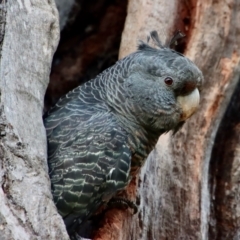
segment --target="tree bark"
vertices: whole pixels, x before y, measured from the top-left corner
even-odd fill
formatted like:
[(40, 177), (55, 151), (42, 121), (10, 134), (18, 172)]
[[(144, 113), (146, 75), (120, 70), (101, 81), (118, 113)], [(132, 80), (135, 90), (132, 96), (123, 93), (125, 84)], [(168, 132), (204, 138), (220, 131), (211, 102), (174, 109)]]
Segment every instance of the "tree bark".
[(0, 43), (3, 38), (0, 65), (1, 95), (0, 110), (0, 135), (1, 140), (0, 145), (0, 203), (0, 238), (8, 240), (13, 239), (69, 239), (62, 220), (58, 214), (52, 200), (48, 175), (46, 157), (46, 141), (45, 130), (42, 121), (43, 98), (48, 84), (52, 57), (57, 45), (59, 36), (58, 15), (53, 0), (33, 0), (29, 1), (25, 0), (2, 0), (0, 4)]

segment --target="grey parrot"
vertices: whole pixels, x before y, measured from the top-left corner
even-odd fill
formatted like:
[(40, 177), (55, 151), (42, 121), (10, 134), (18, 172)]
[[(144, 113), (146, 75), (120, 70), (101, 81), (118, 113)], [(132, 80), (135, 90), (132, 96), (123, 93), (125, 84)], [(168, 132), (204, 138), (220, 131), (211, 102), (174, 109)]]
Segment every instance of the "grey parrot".
[(162, 44), (155, 30), (150, 34), (155, 46), (151, 46), (147, 43), (141, 41), (137, 51), (120, 60), (114, 65), (104, 71), (95, 78), (74, 89), (59, 100), (55, 106), (50, 110), (44, 120), (47, 134), (49, 175), (51, 180), (53, 198), (57, 208), (64, 221), (69, 234), (73, 233), (78, 225), (80, 225), (92, 216), (102, 205), (107, 203), (114, 195), (125, 188), (131, 179), (139, 170), (150, 152), (154, 147), (160, 135), (171, 130), (177, 131), (183, 124), (198, 108), (200, 95), (199, 90), (202, 84), (203, 76), (201, 72), (195, 64), (183, 55), (170, 48), (177, 38), (176, 36), (167, 44)]

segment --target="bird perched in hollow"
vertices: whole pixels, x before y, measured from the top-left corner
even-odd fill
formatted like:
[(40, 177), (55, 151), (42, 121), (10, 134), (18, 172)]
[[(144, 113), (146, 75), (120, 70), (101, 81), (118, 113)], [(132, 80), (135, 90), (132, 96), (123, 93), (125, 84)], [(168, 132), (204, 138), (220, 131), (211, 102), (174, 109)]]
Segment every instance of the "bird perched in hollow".
[(147, 43), (141, 42), (137, 51), (120, 60), (113, 66), (103, 72), (95, 78), (76, 88), (60, 99), (55, 106), (49, 112), (44, 120), (47, 133), (49, 174), (52, 188), (53, 198), (59, 212), (63, 218), (67, 229), (70, 234), (75, 231), (75, 227), (88, 219), (102, 205), (107, 202), (120, 190), (125, 189), (132, 177), (139, 169), (150, 152), (154, 147), (160, 135), (171, 130), (176, 131), (196, 110), (199, 104), (199, 89), (203, 80), (202, 73), (195, 64), (183, 55), (170, 48), (178, 36), (174, 36), (168, 45), (163, 45), (159, 39), (157, 32), (153, 30), (151, 37), (157, 47), (152, 47)]

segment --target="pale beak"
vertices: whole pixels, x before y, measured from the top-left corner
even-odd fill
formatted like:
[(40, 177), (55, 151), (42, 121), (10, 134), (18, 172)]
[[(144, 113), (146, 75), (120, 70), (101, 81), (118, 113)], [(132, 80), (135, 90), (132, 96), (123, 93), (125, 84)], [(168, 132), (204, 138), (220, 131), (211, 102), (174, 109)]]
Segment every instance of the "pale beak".
[(185, 121), (187, 119), (194, 113), (195, 113), (199, 105), (200, 97), (199, 91), (196, 87), (189, 95), (182, 96), (178, 96), (177, 99), (177, 101), (180, 105), (182, 109), (181, 121)]

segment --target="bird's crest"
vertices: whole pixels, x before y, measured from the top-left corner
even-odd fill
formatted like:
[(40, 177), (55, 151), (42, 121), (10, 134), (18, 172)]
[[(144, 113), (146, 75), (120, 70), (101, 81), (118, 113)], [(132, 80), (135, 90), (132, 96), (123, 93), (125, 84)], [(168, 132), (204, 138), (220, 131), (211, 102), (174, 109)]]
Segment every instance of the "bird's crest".
[(181, 39), (185, 37), (185, 34), (183, 33), (179, 30), (177, 30), (171, 38), (171, 39), (164, 44), (161, 41), (158, 35), (157, 31), (154, 31), (150, 32), (150, 36), (147, 37), (147, 43), (143, 41), (140, 41), (140, 43), (138, 46), (138, 50), (155, 50), (157, 49), (149, 45), (150, 40), (152, 40), (154, 45), (155, 46), (159, 49), (166, 48), (172, 48), (176, 45), (177, 45), (179, 39)]

